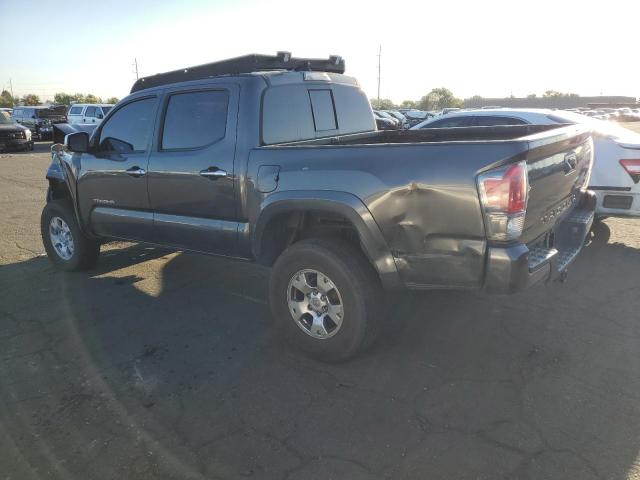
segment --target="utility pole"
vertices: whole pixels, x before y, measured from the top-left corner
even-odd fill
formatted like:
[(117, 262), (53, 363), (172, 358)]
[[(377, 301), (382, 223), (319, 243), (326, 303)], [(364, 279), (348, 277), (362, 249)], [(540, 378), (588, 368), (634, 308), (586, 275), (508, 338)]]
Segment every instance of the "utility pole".
[(378, 61), (378, 84), (377, 95), (377, 99), (380, 100), (380, 92), (381, 72), (381, 45), (379, 46)]
[(134, 64), (131, 65), (134, 66), (135, 70), (134, 72), (136, 75), (136, 79), (139, 79), (138, 69), (137, 58), (134, 58)]
[(12, 86), (12, 80), (10, 77), (9, 82), (10, 90), (12, 99), (14, 100), (14, 105), (15, 103), (15, 102)]

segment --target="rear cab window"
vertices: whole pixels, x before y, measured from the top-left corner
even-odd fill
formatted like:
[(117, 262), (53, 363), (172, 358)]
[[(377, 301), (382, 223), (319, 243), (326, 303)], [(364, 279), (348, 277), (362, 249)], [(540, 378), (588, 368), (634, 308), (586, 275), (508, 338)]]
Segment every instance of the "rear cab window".
[(358, 87), (336, 83), (323, 84), (311, 83), (270, 86), (264, 93), (262, 105), (262, 143), (266, 145), (307, 140), (337, 135), (342, 135), (372, 131), (376, 129), (373, 115), (367, 97)]
[(75, 107), (71, 107), (69, 111), (69, 115), (79, 115), (82, 113), (83, 107), (79, 106), (73, 106)]

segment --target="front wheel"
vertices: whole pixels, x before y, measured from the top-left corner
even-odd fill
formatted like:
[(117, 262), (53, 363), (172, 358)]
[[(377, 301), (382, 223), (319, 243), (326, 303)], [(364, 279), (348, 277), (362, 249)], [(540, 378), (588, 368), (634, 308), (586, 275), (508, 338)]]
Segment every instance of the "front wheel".
[(383, 292), (376, 272), (361, 252), (350, 244), (339, 240), (325, 239), (311, 239), (298, 242), (287, 248), (274, 264), (270, 279), (270, 305), (276, 321), (290, 343), (307, 354), (318, 359), (332, 362), (345, 360), (354, 356), (363, 348), (374, 342), (382, 320), (383, 304)]
[(80, 230), (71, 204), (65, 200), (51, 200), (46, 204), (41, 217), (41, 231), (42, 239), (47, 255), (57, 268), (68, 271), (74, 271), (88, 269), (96, 263), (100, 248), (99, 243), (85, 236)]

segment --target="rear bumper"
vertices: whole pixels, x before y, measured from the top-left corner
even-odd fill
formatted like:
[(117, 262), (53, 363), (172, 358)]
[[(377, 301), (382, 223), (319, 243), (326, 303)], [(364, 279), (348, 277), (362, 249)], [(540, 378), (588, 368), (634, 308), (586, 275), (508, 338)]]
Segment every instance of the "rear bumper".
[(608, 190), (604, 187), (599, 187), (595, 192), (597, 199), (596, 215), (600, 217), (606, 217), (610, 216), (621, 217), (640, 217), (640, 193), (636, 188)]
[(561, 222), (554, 227), (554, 245), (550, 248), (518, 244), (507, 247), (489, 247), (484, 288), (488, 293), (512, 293), (523, 290), (541, 282), (553, 280), (562, 275), (581, 250), (593, 223), (596, 204), (596, 198), (593, 192), (587, 192), (583, 197), (579, 205)]

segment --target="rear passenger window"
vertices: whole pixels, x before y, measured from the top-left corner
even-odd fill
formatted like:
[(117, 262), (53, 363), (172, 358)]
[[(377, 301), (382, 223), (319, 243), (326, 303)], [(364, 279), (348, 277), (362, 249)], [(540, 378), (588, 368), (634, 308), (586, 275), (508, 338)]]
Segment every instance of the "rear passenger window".
[(436, 121), (430, 123), (423, 126), (422, 128), (445, 128), (462, 127), (468, 125), (469, 117), (452, 117), (450, 118), (446, 118)]
[(148, 98), (128, 103), (119, 109), (105, 122), (100, 135), (100, 151), (123, 153), (144, 152), (148, 145), (154, 118), (154, 107), (156, 103), (156, 98)]
[(519, 125), (523, 125), (527, 123), (517, 118), (510, 117), (498, 116), (476, 116), (474, 119), (473, 125), (478, 126), (498, 126)]
[(309, 96), (311, 101), (315, 130), (320, 131), (333, 130), (337, 129), (335, 110), (334, 102), (331, 90), (309, 90)]
[(95, 107), (87, 107), (85, 114), (86, 117), (95, 117), (97, 108)]
[(72, 115), (80, 115), (82, 112), (82, 108), (84, 107), (77, 106), (76, 107), (72, 107), (69, 111), (69, 114)]
[(176, 149), (186, 149), (197, 148), (209, 145), (220, 140), (225, 137), (229, 96), (226, 91), (204, 91), (200, 92), (179, 93), (171, 95), (168, 103), (164, 121), (161, 146), (163, 150)]

